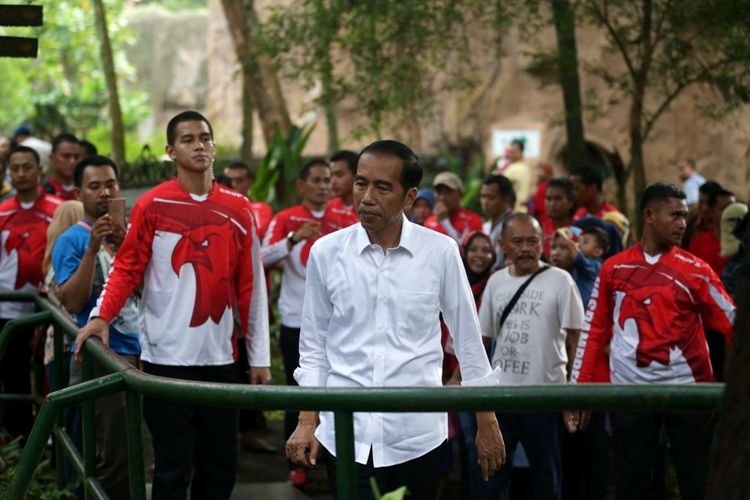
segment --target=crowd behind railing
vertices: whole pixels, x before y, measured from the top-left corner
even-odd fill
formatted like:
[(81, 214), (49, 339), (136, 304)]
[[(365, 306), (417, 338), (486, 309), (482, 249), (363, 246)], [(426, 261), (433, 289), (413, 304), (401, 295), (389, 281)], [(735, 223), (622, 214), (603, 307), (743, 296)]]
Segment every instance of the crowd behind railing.
[[(248, 198), (254, 178), (253, 168), (240, 161), (227, 163), (214, 180), (215, 146), (210, 122), (194, 111), (176, 115), (168, 124), (166, 153), (176, 166), (176, 174), (140, 197), (126, 221), (117, 164), (71, 134), (58, 134), (48, 147), (22, 126), (12, 138), (0, 137), (0, 290), (43, 292), (82, 328), (61, 359), (53, 356), (53, 328), (37, 329), (15, 337), (0, 362), (0, 379), (5, 393), (28, 394), (31, 359), (43, 357), (48, 391), (80, 383), (82, 344), (93, 334), (130, 364), (158, 376), (212, 382), (266, 384), (271, 382), (269, 316), (276, 315), (286, 384), (322, 387), (466, 386), (590, 383), (701, 383), (722, 380), (724, 355), (733, 337), (734, 302), (744, 250), (748, 208), (733, 193), (700, 175), (690, 158), (675, 165), (684, 186), (656, 182), (637, 195), (644, 228), (635, 235), (627, 216), (604, 197), (602, 170), (582, 165), (559, 177), (544, 163), (536, 170), (524, 157), (524, 140), (515, 140), (480, 186), (481, 215), (461, 206), (464, 184), (458, 175), (444, 170), (423, 187), (421, 161), (407, 146), (395, 141), (377, 141), (359, 152), (345, 150), (306, 162), (298, 171), (297, 194), (301, 202), (275, 213), (268, 204)], [(523, 489), (539, 498), (605, 498), (613, 484), (618, 499), (663, 496), (666, 456), (671, 451), (682, 498), (703, 498), (711, 437), (711, 415), (576, 412), (415, 414), (355, 413), (355, 452), (361, 496), (370, 495), (370, 476), (386, 491), (405, 484), (416, 498), (436, 498), (449, 472), (460, 462), (466, 498), (508, 498)], [(201, 498), (228, 498), (235, 483), (238, 441), (242, 450), (273, 454), (283, 445), (264, 441), (265, 414), (144, 398), (144, 416), (155, 446), (153, 498), (184, 497), (188, 487)], [(332, 493), (335, 489), (336, 455), (331, 414), (285, 412), (284, 426), (290, 483), (304, 489), (308, 468), (325, 462)], [(124, 394), (114, 394), (96, 400), (97, 477), (111, 498), (129, 498)], [(4, 405), (1, 424), (7, 436), (27, 436), (35, 419), (30, 401)], [(31, 303), (0, 303), (0, 325), (34, 312)], [(70, 408), (65, 425), (75, 444), (81, 448), (81, 410)]]

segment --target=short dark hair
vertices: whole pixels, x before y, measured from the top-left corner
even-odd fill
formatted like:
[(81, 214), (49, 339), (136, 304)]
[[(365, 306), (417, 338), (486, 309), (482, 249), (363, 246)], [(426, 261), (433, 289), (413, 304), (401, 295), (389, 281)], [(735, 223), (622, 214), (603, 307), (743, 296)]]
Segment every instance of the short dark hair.
[(407, 190), (418, 187), (422, 179), (423, 171), (420, 159), (409, 147), (402, 143), (392, 140), (380, 140), (372, 143), (365, 147), (359, 154), (357, 160), (357, 165), (363, 154), (378, 154), (395, 156), (402, 160), (402, 167), (400, 181), (405, 190)]
[(562, 177), (558, 177), (549, 180), (545, 189), (548, 190), (551, 188), (557, 188), (562, 190), (564, 194), (570, 201), (575, 203), (575, 198), (573, 186), (572, 182), (568, 178)]
[(482, 184), (487, 186), (494, 185), (497, 187), (498, 194), (502, 197), (510, 200), (514, 204), (516, 200), (516, 195), (511, 181), (503, 175), (493, 174), (488, 176), (483, 180)]
[(231, 179), (226, 176), (222, 174), (218, 174), (215, 178), (216, 183), (223, 185), (223, 186), (231, 188)]
[(522, 153), (525, 149), (525, 140), (519, 139), (514, 139), (511, 141), (511, 145), (517, 145)]
[(51, 146), (51, 150), (54, 154), (57, 150), (61, 143), (70, 143), (74, 144), (79, 145), (80, 143), (76, 137), (70, 133), (64, 132), (55, 136), (52, 140)]
[(211, 125), (207, 118), (197, 111), (189, 110), (188, 111), (184, 111), (174, 116), (168, 123), (166, 131), (167, 140), (167, 144), (174, 146), (177, 125), (183, 122), (192, 121), (202, 121), (207, 124), (212, 141), (213, 139), (213, 130)]
[(36, 161), (37, 165), (41, 165), (40, 156), (36, 150), (27, 146), (19, 145), (13, 147), (8, 156), (9, 160), (13, 154), (18, 153), (28, 153), (32, 155)]
[(322, 166), (330, 168), (329, 163), (323, 158), (313, 158), (305, 163), (299, 170), (298, 179), (302, 180), (306, 180), (309, 175), (312, 168), (316, 166)]
[(357, 163), (358, 158), (358, 154), (350, 150), (340, 150), (333, 154), (330, 158), (331, 163), (339, 161), (346, 161), (349, 169), (352, 175), (356, 175)]
[(79, 146), (83, 149), (85, 153), (84, 156), (90, 156), (97, 155), (98, 151), (95, 145), (90, 142), (86, 140), (80, 140), (79, 142)]
[(602, 250), (604, 255), (609, 251), (610, 243), (610, 239), (607, 231), (600, 227), (591, 225), (583, 229), (581, 234), (584, 235), (588, 234), (594, 236), (595, 240), (597, 244)]
[(603, 177), (600, 170), (590, 165), (585, 165), (574, 170), (571, 176), (576, 176), (580, 178), (580, 182), (586, 186), (595, 185), (598, 191), (602, 192), (603, 184)]
[(705, 194), (709, 196), (713, 193), (721, 191), (724, 189), (718, 182), (709, 180), (703, 183), (699, 188), (699, 194)]
[(723, 188), (713, 191), (708, 194), (707, 202), (709, 207), (715, 207), (720, 197), (731, 197), (735, 196), (734, 193)]
[(243, 170), (247, 175), (249, 179), (253, 180), (256, 178), (256, 174), (255, 170), (250, 168), (247, 164), (242, 161), (238, 160), (233, 160), (224, 167), (225, 169), (236, 170)]
[(658, 203), (662, 203), (667, 201), (671, 198), (686, 200), (686, 195), (680, 188), (673, 184), (661, 182), (648, 185), (642, 194), (640, 204), (640, 211), (642, 212)]
[(509, 218), (505, 220), (501, 229), (500, 238), (501, 240), (504, 239), (507, 229), (513, 221), (520, 220), (524, 220), (532, 223), (536, 223), (538, 227), (540, 232), (543, 236), (543, 231), (539, 222), (535, 217), (527, 213), (513, 213)]
[(119, 175), (117, 166), (113, 160), (107, 157), (98, 155), (91, 155), (82, 159), (76, 164), (73, 176), (74, 184), (77, 188), (81, 189), (85, 169), (91, 166), (96, 167), (104, 167), (108, 166), (112, 168), (115, 173), (116, 178), (119, 178)]

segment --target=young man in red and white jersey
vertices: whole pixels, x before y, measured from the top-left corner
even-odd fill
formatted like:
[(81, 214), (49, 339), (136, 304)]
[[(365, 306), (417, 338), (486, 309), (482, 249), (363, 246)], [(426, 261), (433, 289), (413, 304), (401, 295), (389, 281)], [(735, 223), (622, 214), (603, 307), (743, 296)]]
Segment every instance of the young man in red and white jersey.
[[(280, 330), (280, 340), (287, 385), (297, 385), (293, 377), (294, 370), (299, 366), (299, 342), (302, 306), (304, 298), (308, 259), (312, 245), (320, 237), (342, 228), (341, 218), (326, 205), (330, 197), (331, 169), (324, 159), (314, 159), (302, 166), (298, 175), (297, 190), (302, 199), (302, 203), (279, 212), (274, 218), (264, 240), (262, 250), (263, 264), (268, 267), (283, 263), (280, 295), (278, 305), (281, 323)], [(289, 437), (297, 426), (298, 412), (285, 412), (285, 438)], [(290, 481), (297, 486), (306, 483), (306, 474), (304, 468), (291, 466)]]
[(577, 221), (587, 216), (593, 216), (602, 219), (604, 215), (610, 212), (619, 212), (618, 208), (606, 201), (603, 192), (603, 179), (602, 175), (596, 168), (589, 166), (585, 166), (577, 169), (570, 176), (576, 201), (578, 208), (574, 215), (573, 220)]
[(229, 179), (232, 188), (248, 198), (256, 224), (256, 231), (260, 240), (262, 241), (273, 217), (273, 211), (271, 206), (267, 203), (260, 201), (251, 200), (249, 193), (255, 180), (255, 172), (249, 168), (246, 164), (240, 161), (233, 161), (224, 167), (223, 174)]
[(481, 232), (483, 228), (483, 220), (479, 215), (468, 209), (461, 207), (461, 199), (464, 189), (463, 181), (454, 173), (445, 171), (437, 174), (433, 181), (433, 187), (435, 191), (436, 201), (433, 213), (424, 223), (424, 227), (431, 229), (451, 237), (461, 246), (468, 235), (475, 231)]
[[(647, 187), (642, 196), (640, 208), (643, 214), (644, 228), (641, 242), (605, 261), (594, 287), (580, 336), (571, 378), (572, 382), (654, 383), (681, 384), (711, 382), (713, 373), (703, 327), (720, 331), (729, 342), (732, 338), (735, 308), (717, 276), (707, 264), (678, 246), (684, 234), (688, 212), (685, 194), (675, 185), (658, 183)], [(704, 495), (711, 435), (709, 414), (641, 414), (615, 413), (613, 419), (615, 457), (619, 474), (617, 489), (618, 499), (647, 499), (661, 431), (665, 430), (673, 453), (682, 497), (686, 499), (703, 499)], [(585, 428), (587, 412), (565, 412), (565, 423), (570, 431)], [(606, 353), (607, 345), (611, 348), (608, 361)]]
[(332, 155), (330, 159), (331, 176), (331, 186), (334, 198), (328, 202), (328, 209), (341, 217), (342, 226), (345, 227), (360, 222), (354, 207), (353, 198), (353, 187), (356, 171), (358, 154), (352, 151), (346, 150), (341, 150)]
[[(235, 306), (247, 339), (245, 355), (249, 358), (251, 383), (270, 383), (270, 359), (267, 300), (259, 245), (249, 204), (244, 196), (213, 181), (212, 167), (215, 151), (212, 128), (206, 118), (194, 111), (187, 111), (174, 116), (168, 124), (166, 152), (176, 165), (178, 175), (142, 195), (132, 209), (129, 227), (103, 291), (87, 325), (78, 332), (76, 352), (81, 354), (84, 340), (95, 334), (106, 344), (108, 339), (108, 325), (117, 314), (127, 298), (143, 279), (143, 290), (140, 322), (141, 356), (145, 372), (154, 375), (211, 382), (236, 383), (238, 377), (235, 361), (233, 313)], [(209, 407), (144, 398), (144, 415), (153, 437), (155, 464), (152, 498), (185, 498), (189, 485), (194, 498), (229, 498), (235, 481), (237, 458), (237, 410)]]
[[(0, 204), (0, 291), (36, 291), (42, 281), (42, 263), (47, 240), (46, 232), (55, 210), (62, 200), (57, 197), (40, 191), (41, 169), (39, 155), (35, 150), (25, 146), (16, 146), (9, 154), (8, 167), (12, 183), (16, 190), (16, 195)], [(6, 393), (17, 394), (29, 394), (31, 389), (29, 374), (31, 356), (30, 341), (34, 328), (14, 337), (0, 362), (0, 380)], [(4, 408), (1, 424), (12, 435), (28, 435), (33, 423), (32, 407), (29, 402), (8, 403)], [(0, 329), (10, 320), (22, 317), (34, 311), (34, 303), (2, 302), (0, 306)]]
[(56, 195), (65, 201), (77, 199), (73, 177), (75, 166), (81, 157), (81, 148), (78, 139), (73, 135), (69, 133), (61, 133), (53, 138), (51, 151), (49, 158), (51, 170), (42, 184), (42, 188), (45, 192)]

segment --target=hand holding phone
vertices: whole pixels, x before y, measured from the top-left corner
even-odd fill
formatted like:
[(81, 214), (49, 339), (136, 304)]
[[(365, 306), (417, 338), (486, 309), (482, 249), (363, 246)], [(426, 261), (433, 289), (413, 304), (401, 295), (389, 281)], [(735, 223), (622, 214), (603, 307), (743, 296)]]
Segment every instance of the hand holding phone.
[(124, 230), (126, 229), (125, 210), (125, 198), (111, 198), (108, 203), (108, 214), (112, 222), (112, 224)]

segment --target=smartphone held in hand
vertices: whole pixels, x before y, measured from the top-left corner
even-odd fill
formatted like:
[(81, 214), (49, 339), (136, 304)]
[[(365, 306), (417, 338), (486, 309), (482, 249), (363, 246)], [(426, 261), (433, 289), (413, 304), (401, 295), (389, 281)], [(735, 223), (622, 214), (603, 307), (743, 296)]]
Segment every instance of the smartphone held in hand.
[(126, 229), (125, 208), (125, 198), (111, 198), (108, 203), (109, 207), (108, 209), (108, 213), (112, 221), (112, 223), (123, 229)]

